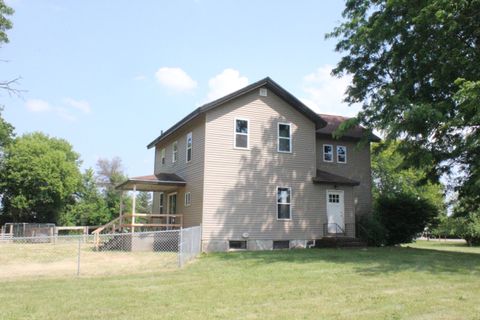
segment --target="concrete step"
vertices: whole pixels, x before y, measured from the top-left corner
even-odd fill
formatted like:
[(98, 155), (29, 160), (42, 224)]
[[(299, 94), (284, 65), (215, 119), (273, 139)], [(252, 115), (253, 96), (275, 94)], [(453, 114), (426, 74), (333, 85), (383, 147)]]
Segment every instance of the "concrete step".
[(323, 238), (315, 240), (315, 248), (347, 248), (358, 247), (362, 248), (367, 246), (367, 244), (361, 240), (357, 238), (347, 237), (332, 237), (328, 236)]

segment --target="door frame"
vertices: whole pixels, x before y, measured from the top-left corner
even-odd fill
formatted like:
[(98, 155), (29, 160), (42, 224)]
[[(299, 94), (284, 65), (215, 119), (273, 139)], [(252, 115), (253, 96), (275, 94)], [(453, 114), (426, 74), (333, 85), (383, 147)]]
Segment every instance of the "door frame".
[[(176, 215), (178, 211), (178, 192), (176, 191), (167, 194), (167, 208), (166, 213), (167, 215), (173, 214), (171, 213), (170, 212), (171, 207), (170, 204), (170, 200), (171, 196), (175, 195), (175, 213), (173, 213), (174, 214)], [(167, 220), (166, 218), (167, 224), (175, 224), (177, 219), (167, 216)]]
[[(341, 224), (339, 224), (339, 226), (345, 233), (345, 194), (344, 190), (332, 190), (327, 189), (326, 192), (326, 209), (327, 227), (327, 231), (329, 234), (328, 230), (329, 218), (329, 194), (338, 194), (339, 196), (339, 203), (341, 206), (340, 216), (340, 220), (342, 220)], [(336, 232), (334, 233), (338, 233), (340, 232)]]

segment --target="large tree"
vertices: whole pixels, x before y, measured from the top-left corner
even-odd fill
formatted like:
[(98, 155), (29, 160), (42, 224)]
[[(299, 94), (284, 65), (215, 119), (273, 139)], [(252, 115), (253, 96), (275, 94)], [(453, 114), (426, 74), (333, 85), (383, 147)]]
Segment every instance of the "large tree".
[(15, 222), (46, 222), (55, 223), (60, 213), (73, 198), (74, 193), (80, 185), (81, 177), (79, 170), (79, 156), (68, 142), (62, 139), (52, 138), (44, 134), (38, 133), (26, 134), (17, 138), (5, 147), (0, 176), (0, 193), (2, 193), (2, 220), (7, 220)]
[[(13, 9), (5, 4), (4, 0), (0, 0), (0, 48), (4, 43), (8, 43), (9, 41), (6, 31), (12, 29), (12, 22), (7, 18), (14, 13)], [(19, 79), (18, 77), (14, 79), (6, 80), (0, 80), (0, 89), (6, 90), (10, 94), (17, 94), (21, 93), (21, 90), (16, 89), (14, 86)]]
[(338, 76), (352, 74), (352, 82), (347, 91), (346, 101), (350, 103), (362, 103), (363, 107), (358, 116), (340, 129), (345, 129), (354, 124), (360, 123), (369, 128), (376, 128), (384, 131), (387, 141), (402, 138), (397, 150), (404, 152), (404, 164), (424, 168), (428, 171), (427, 179), (436, 180), (444, 173), (451, 173), (453, 167), (461, 171), (458, 182), (460, 197), (470, 197), (469, 205), (478, 208), (480, 204), (480, 6), (480, 0), (422, 0), (418, 1), (396, 0), (348, 0), (343, 14), (344, 21), (327, 36), (338, 38), (336, 50), (345, 54), (332, 73)]

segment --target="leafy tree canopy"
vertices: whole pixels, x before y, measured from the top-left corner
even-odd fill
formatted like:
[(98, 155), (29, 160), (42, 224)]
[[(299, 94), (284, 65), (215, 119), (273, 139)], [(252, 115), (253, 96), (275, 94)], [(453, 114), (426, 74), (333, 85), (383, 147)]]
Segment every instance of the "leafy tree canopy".
[(38, 133), (26, 134), (17, 138), (10, 144), (6, 146), (0, 176), (0, 191), (3, 195), (2, 200), (2, 209), (3, 217), (15, 222), (56, 222), (60, 213), (72, 199), (74, 193), (79, 187), (81, 180), (79, 169), (79, 156), (68, 142), (62, 139), (52, 138), (44, 134)]
[(12, 24), (10, 20), (6, 17), (13, 14), (14, 10), (5, 4), (4, 0), (0, 0), (0, 47), (2, 43), (8, 43), (9, 41), (6, 31), (12, 28)]
[(373, 189), (374, 200), (377, 200), (381, 195), (396, 194), (408, 194), (425, 199), (438, 208), (439, 212), (445, 212), (445, 205), (443, 199), (443, 186), (439, 183), (423, 182), (426, 176), (426, 172), (420, 168), (406, 167), (403, 166), (404, 156), (398, 150), (398, 142), (395, 141), (389, 144), (381, 143), (372, 145), (372, 167)]
[[(369, 128), (377, 128), (385, 132), (387, 141), (401, 138), (398, 149), (403, 152), (405, 165), (427, 168), (427, 178), (436, 181), (441, 174), (450, 172), (455, 167), (464, 170), (458, 183), (461, 198), (468, 195), (479, 200), (480, 188), (480, 79), (480, 0), (424, 0), (418, 1), (396, 0), (347, 0), (343, 16), (345, 20), (326, 37), (338, 38), (336, 50), (345, 54), (333, 71), (334, 75), (352, 74), (352, 82), (347, 91), (346, 101), (350, 103), (363, 103), (363, 108), (356, 118), (341, 127), (341, 131), (352, 125), (360, 123)], [(478, 208), (480, 201), (475, 201)]]

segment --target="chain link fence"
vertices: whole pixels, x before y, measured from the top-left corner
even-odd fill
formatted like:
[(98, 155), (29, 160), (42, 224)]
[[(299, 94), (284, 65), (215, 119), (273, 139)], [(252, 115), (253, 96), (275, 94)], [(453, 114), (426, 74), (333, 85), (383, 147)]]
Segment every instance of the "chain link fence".
[(127, 274), (153, 272), (181, 267), (190, 260), (195, 258), (201, 252), (201, 226), (184, 229), (164, 231), (91, 235), (53, 236), (21, 237), (15, 237), (7, 239), (0, 239), (0, 279), (34, 276), (60, 276), (77, 275), (86, 276)]

